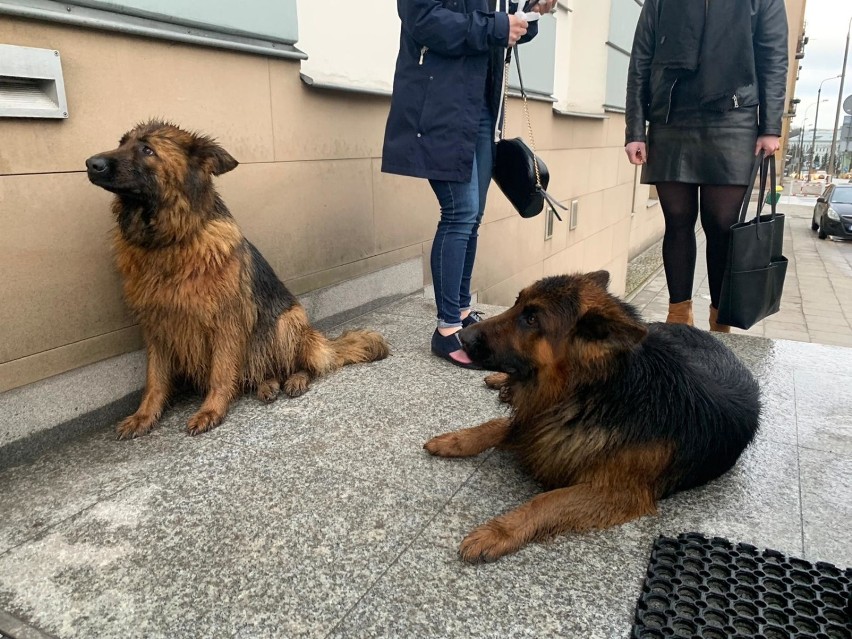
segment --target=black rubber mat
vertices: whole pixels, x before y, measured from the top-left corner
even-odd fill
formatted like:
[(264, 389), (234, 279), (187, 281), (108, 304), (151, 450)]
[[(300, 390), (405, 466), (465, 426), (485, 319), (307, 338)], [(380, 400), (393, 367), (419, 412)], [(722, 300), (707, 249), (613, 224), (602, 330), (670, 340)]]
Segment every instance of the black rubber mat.
[(748, 544), (734, 544), (723, 538), (709, 539), (697, 533), (687, 533), (674, 538), (661, 536), (655, 542), (645, 580), (638, 602), (632, 635), (633, 639), (697, 638), (706, 639), (852, 639), (852, 569), (840, 569), (831, 564), (819, 562), (814, 564), (771, 550), (760, 550)]

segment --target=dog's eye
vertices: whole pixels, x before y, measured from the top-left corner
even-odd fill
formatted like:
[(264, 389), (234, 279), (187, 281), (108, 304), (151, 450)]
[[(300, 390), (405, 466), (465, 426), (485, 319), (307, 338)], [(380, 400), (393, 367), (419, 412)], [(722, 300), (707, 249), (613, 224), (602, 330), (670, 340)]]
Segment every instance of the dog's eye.
[(537, 317), (533, 314), (527, 314), (524, 319), (525, 324), (528, 326), (532, 327), (537, 325)]
[(150, 147), (146, 145), (145, 144), (142, 148), (142, 153), (148, 156), (154, 156), (155, 154), (154, 150)]

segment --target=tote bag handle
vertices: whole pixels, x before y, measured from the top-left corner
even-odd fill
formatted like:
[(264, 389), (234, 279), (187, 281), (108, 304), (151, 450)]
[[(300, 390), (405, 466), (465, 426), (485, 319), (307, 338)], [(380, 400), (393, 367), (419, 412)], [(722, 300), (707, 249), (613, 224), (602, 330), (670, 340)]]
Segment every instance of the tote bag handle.
[(776, 170), (774, 154), (767, 157), (762, 149), (756, 158), (753, 166), (748, 186), (741, 205), (738, 223), (745, 224), (747, 216), (755, 181), (759, 171), (760, 177), (757, 211), (754, 221), (755, 231), (759, 238), (762, 226), (773, 223), (777, 214), (776, 200), (773, 196), (770, 204), (771, 214), (766, 221), (761, 222), (761, 214), (765, 203), (767, 180), (769, 178), (771, 189), (771, 193), (775, 194), (776, 184)]

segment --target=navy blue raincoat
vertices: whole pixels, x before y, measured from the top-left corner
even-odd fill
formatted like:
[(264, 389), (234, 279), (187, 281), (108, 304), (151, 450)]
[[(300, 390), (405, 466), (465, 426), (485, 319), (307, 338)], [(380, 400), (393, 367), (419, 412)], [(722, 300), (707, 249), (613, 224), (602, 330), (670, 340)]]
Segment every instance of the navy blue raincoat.
[[(466, 182), (470, 180), (480, 115), (484, 104), (488, 104), (495, 121), (500, 120), (504, 61), (509, 32), (507, 8), (514, 12), (516, 3), (498, 0), (496, 6), (501, 12), (491, 12), (489, 0), (396, 0), (402, 24), (399, 53), (396, 66), (391, 107), (385, 131), (382, 165), (382, 172), (440, 180)], [(537, 35), (537, 22), (532, 21), (521, 43)]]

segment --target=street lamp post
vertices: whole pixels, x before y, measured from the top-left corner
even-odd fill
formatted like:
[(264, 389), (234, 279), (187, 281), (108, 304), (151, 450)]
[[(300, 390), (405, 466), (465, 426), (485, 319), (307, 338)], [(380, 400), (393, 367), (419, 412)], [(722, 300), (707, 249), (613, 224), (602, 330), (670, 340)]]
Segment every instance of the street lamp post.
[[(802, 123), (802, 127), (799, 136), (799, 153), (798, 170), (799, 178), (801, 179), (802, 170), (804, 166), (805, 157), (804, 142), (804, 134), (808, 120), (808, 114), (811, 108), (818, 105), (818, 102), (808, 105), (804, 112)], [(826, 98), (825, 101), (829, 101)]]
[(830, 80), (836, 79), (842, 76), (839, 74), (823, 80), (819, 83), (818, 96), (816, 106), (816, 110), (812, 140), (812, 147), (810, 152), (809, 169), (808, 176), (813, 172), (814, 166), (815, 142), (818, 126), (819, 107), (821, 100), (821, 91), (823, 83)]
[(804, 149), (803, 144), (804, 138), (804, 134), (808, 120), (807, 121), (807, 117), (803, 118), (802, 126), (799, 137), (800, 138), (799, 143), (798, 174), (798, 178), (801, 179), (802, 172), (804, 161)]
[(852, 33), (852, 18), (850, 18), (847, 34), (840, 85), (838, 96), (838, 102), (836, 110), (836, 114), (832, 139), (829, 163), (828, 168), (827, 175), (830, 175), (833, 170), (834, 166), (837, 137), (837, 131), (839, 122), (841, 105), (843, 101), (843, 92), (850, 41), (850, 33)]

